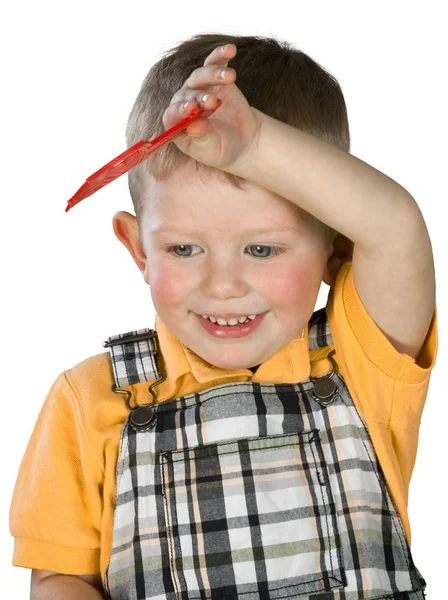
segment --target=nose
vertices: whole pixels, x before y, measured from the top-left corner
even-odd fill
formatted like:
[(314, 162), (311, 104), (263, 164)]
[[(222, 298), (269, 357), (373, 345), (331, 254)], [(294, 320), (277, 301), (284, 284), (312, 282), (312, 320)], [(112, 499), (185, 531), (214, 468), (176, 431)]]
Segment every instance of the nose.
[(220, 261), (214, 260), (204, 267), (204, 275), (202, 281), (202, 291), (205, 296), (224, 299), (234, 297), (244, 297), (249, 294), (251, 287), (247, 279), (245, 270), (237, 260), (228, 260)]

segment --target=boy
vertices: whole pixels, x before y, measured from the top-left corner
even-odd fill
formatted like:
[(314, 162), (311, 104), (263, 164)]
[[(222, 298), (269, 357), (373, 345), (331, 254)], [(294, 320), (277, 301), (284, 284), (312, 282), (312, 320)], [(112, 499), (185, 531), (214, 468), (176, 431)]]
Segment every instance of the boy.
[[(13, 564), (33, 569), (31, 598), (158, 598), (326, 598), (423, 600), (426, 582), (412, 561), (407, 492), (415, 458), (421, 414), (437, 352), (437, 322), (434, 268), (430, 240), (418, 205), (402, 186), (350, 154), (343, 94), (334, 79), (306, 55), (270, 39), (209, 34), (184, 42), (150, 71), (137, 98), (128, 126), (128, 145), (153, 137), (156, 115), (167, 129), (198, 107), (214, 108), (218, 96), (224, 103), (210, 118), (193, 122), (182, 136), (131, 171), (128, 179), (137, 217), (123, 211), (114, 216), (114, 232), (131, 254), (150, 289), (156, 312), (156, 330), (144, 329), (108, 337), (107, 352), (92, 357), (59, 375), (46, 399), (20, 468), (11, 508), (11, 533), (16, 537)], [(331, 287), (326, 307), (313, 312), (322, 279)], [(220, 79), (220, 71), (232, 61), (233, 67)]]

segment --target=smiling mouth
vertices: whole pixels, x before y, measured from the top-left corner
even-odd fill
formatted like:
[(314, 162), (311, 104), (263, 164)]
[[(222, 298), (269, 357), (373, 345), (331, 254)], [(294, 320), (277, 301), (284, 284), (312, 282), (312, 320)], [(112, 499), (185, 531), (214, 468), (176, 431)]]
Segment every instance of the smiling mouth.
[(196, 314), (196, 315), (199, 320), (202, 327), (210, 334), (219, 339), (232, 339), (245, 337), (255, 331), (259, 326), (269, 311), (264, 312), (266, 313), (260, 313), (253, 319), (247, 319), (247, 321), (243, 323), (239, 323), (235, 325), (220, 325), (218, 322), (214, 323), (208, 319)]
[(204, 313), (199, 313), (199, 317), (200, 316), (206, 315), (207, 317), (216, 318), (214, 319), (222, 318), (226, 319), (247, 317), (250, 315), (255, 315), (256, 317), (256, 313), (251, 313), (251, 312), (239, 314), (231, 313), (225, 313), (219, 314), (203, 312)]

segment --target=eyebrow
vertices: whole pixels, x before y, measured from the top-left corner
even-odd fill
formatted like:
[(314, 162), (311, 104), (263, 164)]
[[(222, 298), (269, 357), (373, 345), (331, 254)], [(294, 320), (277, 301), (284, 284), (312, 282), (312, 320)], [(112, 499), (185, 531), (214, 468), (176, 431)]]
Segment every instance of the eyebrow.
[[(248, 235), (270, 233), (285, 232), (289, 232), (300, 233), (296, 228), (292, 227), (284, 226), (286, 227), (272, 228), (258, 228), (242, 231), (241, 230), (241, 235)], [(190, 235), (197, 235), (201, 233), (200, 231), (186, 230), (168, 226), (160, 226), (152, 229), (151, 232), (156, 234), (169, 232)]]

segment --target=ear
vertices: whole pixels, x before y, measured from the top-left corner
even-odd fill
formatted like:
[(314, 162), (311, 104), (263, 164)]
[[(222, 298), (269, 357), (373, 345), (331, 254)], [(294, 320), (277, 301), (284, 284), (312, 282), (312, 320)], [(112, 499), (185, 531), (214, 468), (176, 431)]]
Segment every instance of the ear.
[(350, 239), (339, 233), (338, 232), (333, 242), (333, 249), (330, 255), (324, 272), (323, 281), (331, 287), (335, 284), (338, 273), (343, 263), (352, 260), (354, 244)]
[(142, 272), (146, 283), (149, 284), (148, 261), (144, 250), (141, 245), (139, 237), (139, 230), (137, 217), (125, 211), (120, 211), (113, 216), (113, 228), (116, 236), (128, 250), (140, 271)]

